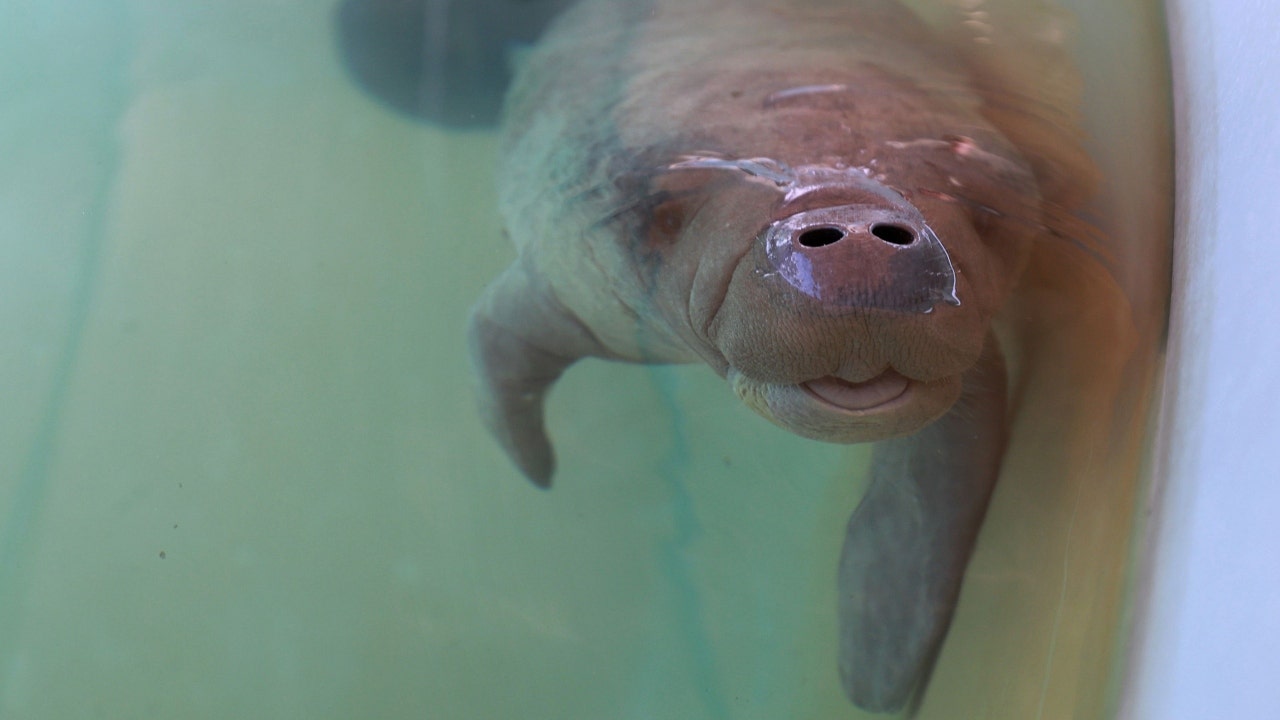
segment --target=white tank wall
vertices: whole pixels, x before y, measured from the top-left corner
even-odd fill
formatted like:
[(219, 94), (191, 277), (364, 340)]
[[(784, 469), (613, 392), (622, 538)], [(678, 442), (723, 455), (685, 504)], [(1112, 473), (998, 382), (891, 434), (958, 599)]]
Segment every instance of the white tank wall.
[(1273, 303), (1280, 262), (1280, 114), (1280, 49), (1280, 7), (1271, 0), (1167, 0), (1175, 83), (1177, 150), (1177, 233), (1169, 361), (1151, 500), (1153, 515), (1141, 594), (1137, 600), (1133, 663), (1122, 716), (1128, 720), (1188, 720), (1280, 717), (1280, 410), (1280, 329)]

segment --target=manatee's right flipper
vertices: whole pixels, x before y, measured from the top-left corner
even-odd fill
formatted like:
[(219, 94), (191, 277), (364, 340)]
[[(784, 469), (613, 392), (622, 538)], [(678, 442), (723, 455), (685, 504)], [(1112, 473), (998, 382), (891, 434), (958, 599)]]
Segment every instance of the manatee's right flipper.
[(554, 455), (544, 428), (543, 410), (545, 394), (564, 370), (576, 360), (587, 355), (607, 357), (608, 353), (585, 326), (558, 301), (549, 285), (527, 262), (517, 261), (491, 284), (473, 309), (469, 331), (470, 349), (479, 384), (477, 392), (481, 419), (523, 474), (540, 487), (549, 487), (554, 470)]
[(994, 338), (989, 337), (983, 359), (964, 378), (964, 394), (948, 414), (911, 437), (881, 442), (874, 449), (871, 485), (848, 523), (839, 571), (840, 675), (846, 693), (855, 705), (872, 712), (898, 712), (924, 687), (954, 611), (965, 570), (996, 480), (1005, 443), (1005, 368)]

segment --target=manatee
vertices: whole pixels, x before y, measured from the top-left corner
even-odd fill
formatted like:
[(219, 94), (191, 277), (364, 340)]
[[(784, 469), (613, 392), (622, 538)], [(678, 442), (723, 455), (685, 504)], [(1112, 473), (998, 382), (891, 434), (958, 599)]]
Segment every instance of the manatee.
[(506, 101), (498, 176), (500, 212), (518, 257), (487, 289), (472, 310), (470, 337), (482, 419), (520, 471), (538, 486), (549, 488), (556, 464), (543, 420), (544, 396), (562, 372), (583, 356), (639, 363), (706, 363), (756, 413), (799, 436), (832, 443), (875, 442), (869, 488), (848, 522), (838, 573), (839, 675), (849, 700), (868, 711), (897, 712), (919, 697), (949, 626), (966, 566), (997, 478), (1008, 431), (1006, 333), (999, 320), (1037, 241), (1045, 237), (1046, 160), (1024, 152), (1025, 126), (967, 56), (904, 6), (891, 0), (586, 0), (560, 15), (520, 68)]

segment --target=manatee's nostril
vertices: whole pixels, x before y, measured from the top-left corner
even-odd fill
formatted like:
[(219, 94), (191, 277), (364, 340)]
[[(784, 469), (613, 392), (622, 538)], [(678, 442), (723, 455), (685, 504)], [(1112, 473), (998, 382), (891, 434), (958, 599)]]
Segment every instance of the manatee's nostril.
[(876, 237), (888, 243), (903, 246), (912, 244), (915, 240), (915, 233), (908, 229), (899, 225), (883, 224), (876, 224), (871, 229), (871, 233)]
[(844, 231), (834, 227), (820, 227), (807, 230), (801, 233), (797, 237), (797, 241), (800, 245), (813, 248), (826, 246), (837, 242), (845, 237)]

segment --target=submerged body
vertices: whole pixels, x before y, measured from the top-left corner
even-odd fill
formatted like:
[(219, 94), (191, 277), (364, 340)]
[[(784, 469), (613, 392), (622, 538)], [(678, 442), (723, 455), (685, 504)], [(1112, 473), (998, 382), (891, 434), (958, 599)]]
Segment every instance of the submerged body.
[(840, 569), (841, 677), (851, 701), (869, 710), (896, 711), (908, 703), (927, 676), (951, 617), (966, 564), (998, 472), (1006, 426), (1005, 371), (995, 323), (1038, 239), (1047, 233), (1041, 210), (1053, 173), (1014, 141), (1028, 137), (974, 80), (973, 68), (910, 11), (890, 0), (587, 0), (560, 19), (523, 67), (508, 98), (499, 192), (503, 219), (520, 256), (478, 303), (471, 326), (485, 421), (522, 471), (539, 485), (548, 485), (555, 465), (542, 420), (543, 396), (564, 368), (585, 355), (639, 362), (704, 362), (728, 381), (745, 404), (793, 433), (830, 442), (877, 442), (871, 487), (849, 522)]

